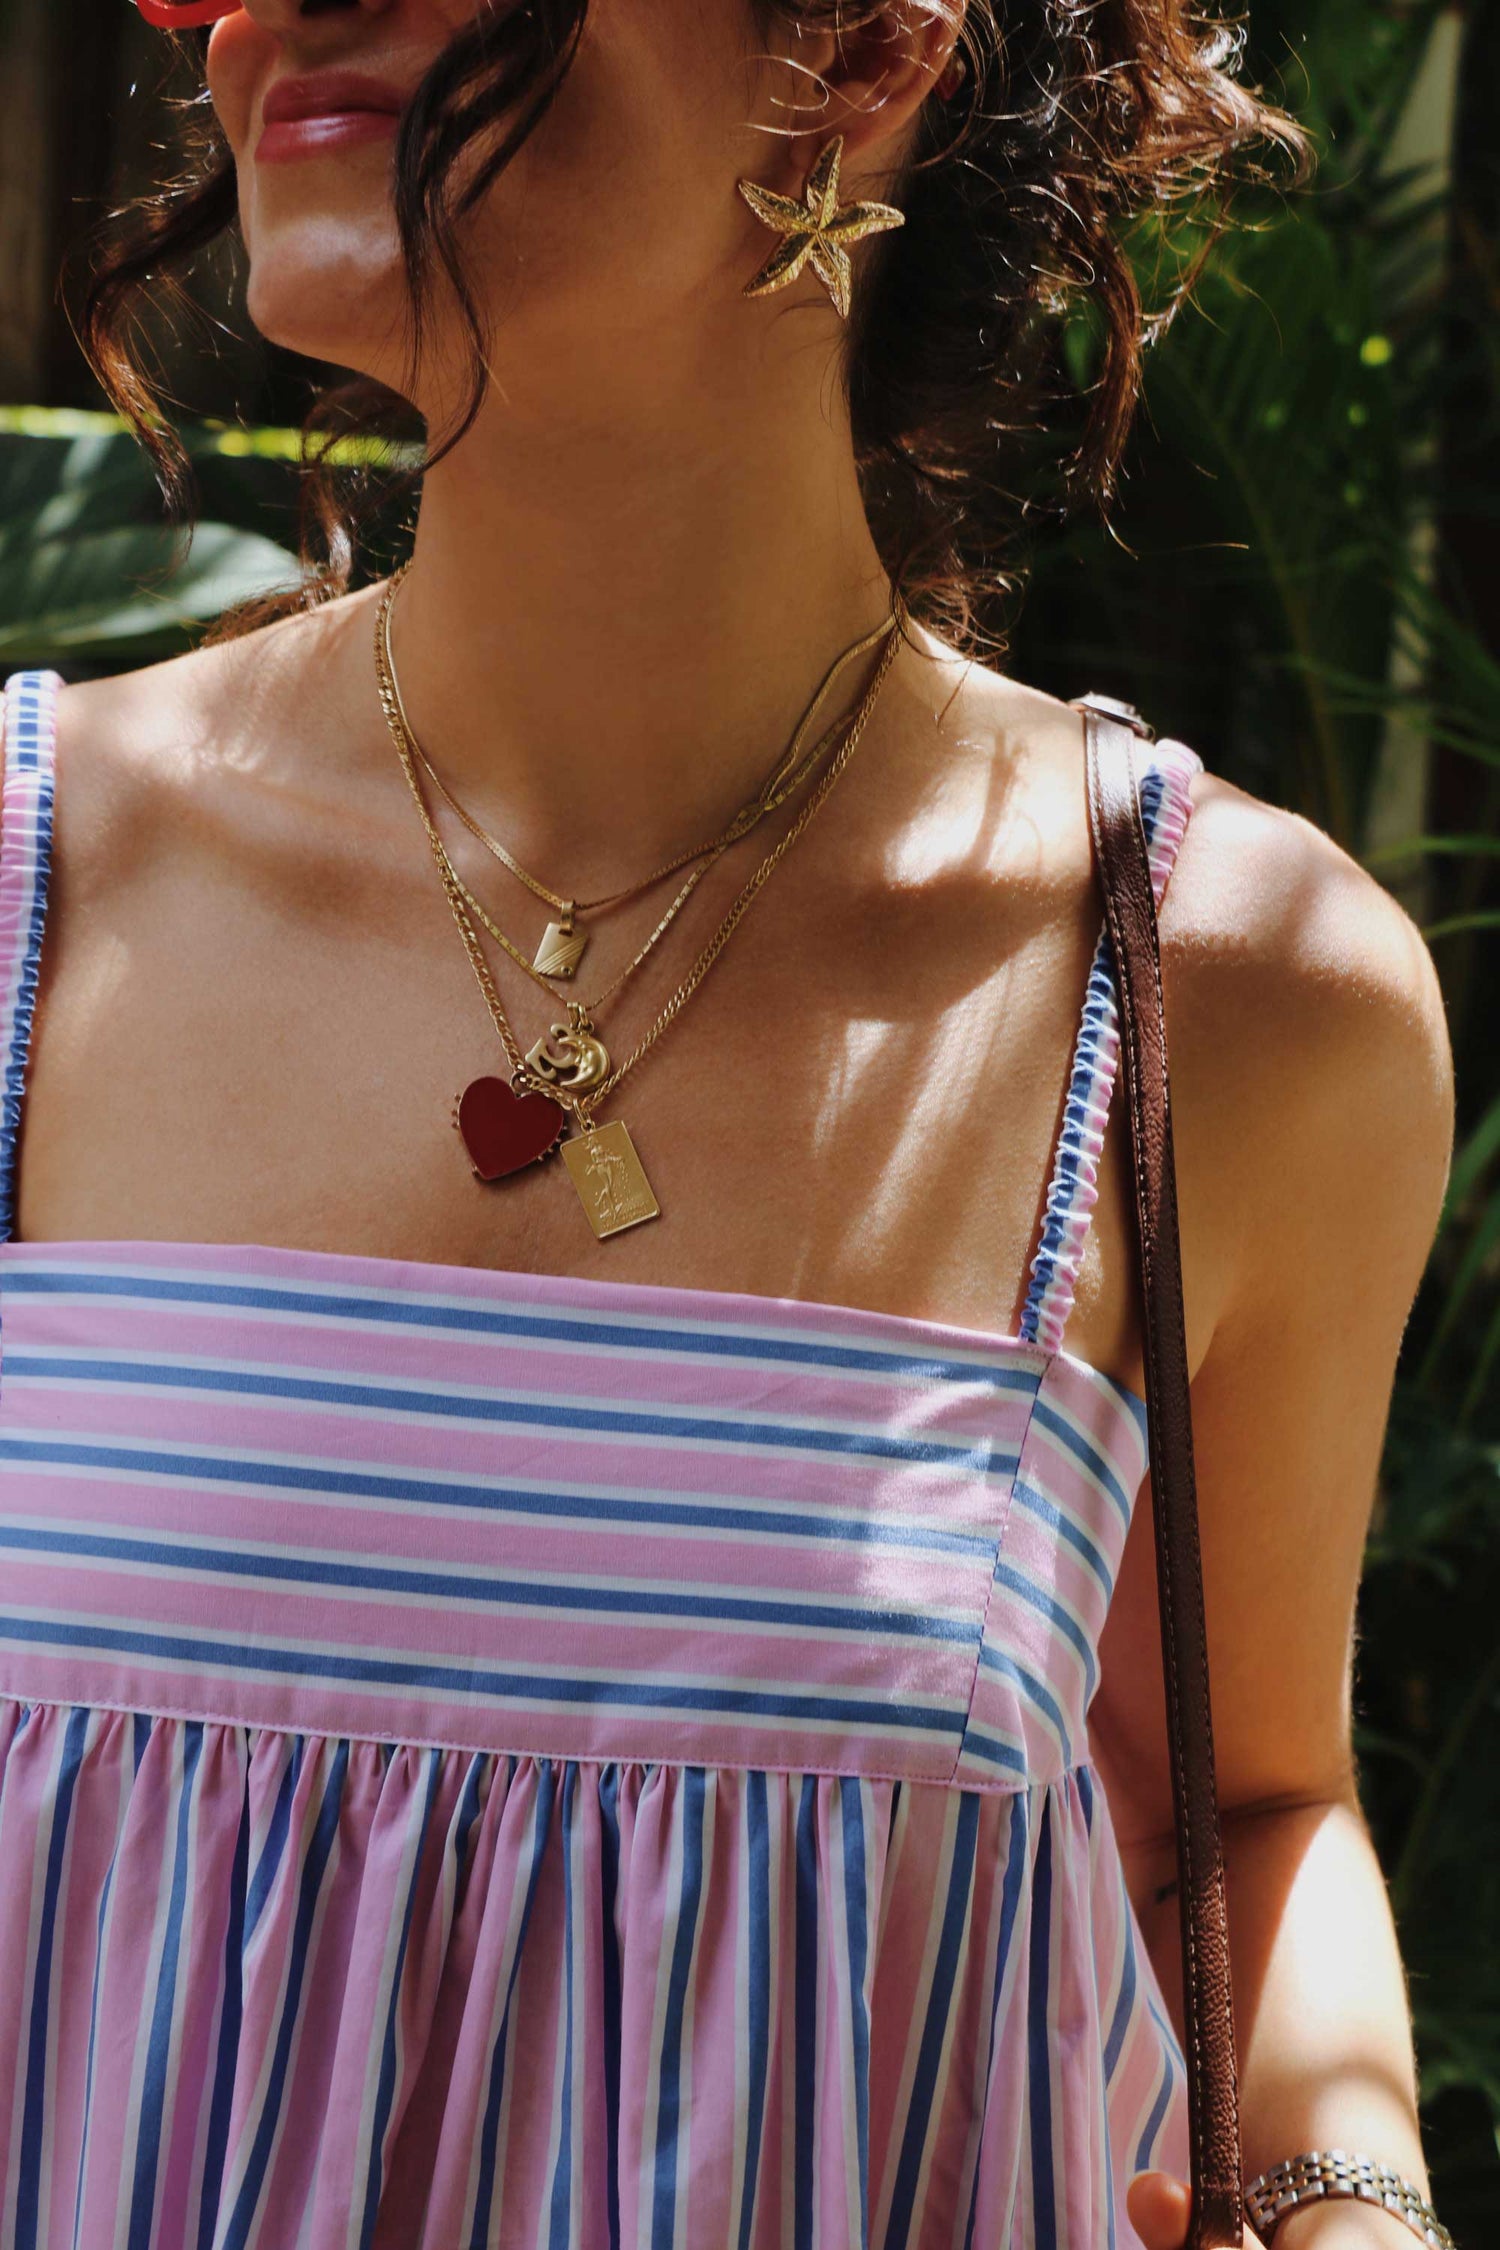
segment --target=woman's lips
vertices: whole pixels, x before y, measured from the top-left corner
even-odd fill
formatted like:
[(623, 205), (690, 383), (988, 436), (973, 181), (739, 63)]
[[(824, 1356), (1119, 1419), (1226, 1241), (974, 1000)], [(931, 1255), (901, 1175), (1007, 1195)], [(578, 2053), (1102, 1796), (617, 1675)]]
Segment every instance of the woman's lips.
[(277, 80), (268, 91), (263, 108), (263, 128), (255, 153), (257, 162), (279, 162), (321, 154), (392, 137), (398, 127), (402, 98), (396, 91), (358, 73), (331, 71)]
[(335, 111), (265, 127), (255, 150), (257, 162), (276, 162), (314, 155), (370, 141), (393, 138), (398, 122), (396, 113), (366, 110)]

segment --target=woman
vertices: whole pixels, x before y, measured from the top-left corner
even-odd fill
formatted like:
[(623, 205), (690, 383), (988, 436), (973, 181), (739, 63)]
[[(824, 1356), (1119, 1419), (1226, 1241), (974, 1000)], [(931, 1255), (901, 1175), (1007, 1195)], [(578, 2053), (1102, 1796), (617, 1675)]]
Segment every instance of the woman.
[[(1006, 22), (986, 0), (870, 4), (555, 0), (477, 13), (466, 0), (220, 0), (205, 67), (225, 157), (98, 286), (91, 334), (119, 397), (148, 417), (121, 343), (139, 270), (239, 213), (259, 331), (409, 399), (434, 438), (407, 575), (308, 605), (117, 681), (12, 684), (7, 724), (4, 1455), (6, 1761), (0, 1820), (4, 2240), (19, 2245), (889, 2244), (1181, 2243), (1188, 2221), (1170, 1817), (1150, 1540), (1141, 1363), (1111, 989), (1083, 797), (1080, 714), (967, 657), (1012, 508), (1004, 454), (1065, 303), (1093, 302), (1107, 347), (1079, 477), (1104, 485), (1129, 417), (1140, 321), (1113, 229), (1278, 124), (1166, 0)], [(1142, 739), (1137, 766), (1162, 908), (1221, 1798), (1226, 1822), (1247, 2170), (1342, 2146), (1424, 2185), (1402, 1971), (1351, 1768), (1353, 1602), (1397, 1349), (1440, 1206), (1450, 1144), (1450, 1065), (1432, 965), (1402, 912), (1324, 837)], [(1288, 2250), (1385, 2250), (1399, 2215), (1330, 2199), (1286, 2219)]]

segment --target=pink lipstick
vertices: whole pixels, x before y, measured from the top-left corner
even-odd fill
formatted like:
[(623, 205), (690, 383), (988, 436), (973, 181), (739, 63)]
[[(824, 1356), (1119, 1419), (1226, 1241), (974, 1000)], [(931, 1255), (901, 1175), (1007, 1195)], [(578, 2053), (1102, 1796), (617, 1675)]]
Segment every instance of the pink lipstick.
[(365, 74), (347, 70), (330, 70), (276, 80), (268, 92), (263, 106), (263, 130), (254, 153), (258, 162), (279, 162), (337, 151), (394, 136), (405, 100), (400, 90)]

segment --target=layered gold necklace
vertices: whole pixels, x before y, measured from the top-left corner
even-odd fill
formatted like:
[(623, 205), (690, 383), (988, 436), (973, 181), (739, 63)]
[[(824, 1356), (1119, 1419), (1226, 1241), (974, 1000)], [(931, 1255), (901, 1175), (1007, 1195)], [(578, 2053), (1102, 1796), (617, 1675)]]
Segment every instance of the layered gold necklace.
[[(719, 836), (669, 861), (638, 885), (594, 906), (624, 902), (693, 862), (699, 863), (639, 953), (601, 997), (607, 997), (641, 966), (710, 866), (812, 774), (823, 750), (837, 743), (793, 822), (760, 863), (632, 1052), (616, 1065), (598, 1034), (588, 1005), (569, 1000), (567, 1016), (524, 1052), (499, 995), (476, 925), (476, 917), (538, 984), (546, 978), (503, 934), (458, 877), (425, 797), (418, 764), (433, 772), (406, 719), (390, 649), (390, 615), (404, 570), (391, 580), (378, 606), (375, 634), (376, 677), (381, 706), (471, 967), (510, 1067), (509, 1082), (489, 1075), (473, 1081), (455, 1101), (453, 1116), (476, 1176), (488, 1183), (515, 1175), (561, 1148), (567, 1170), (597, 1238), (605, 1239), (660, 1215), (660, 1209), (623, 1120), (600, 1124), (594, 1113), (676, 1021), (782, 859), (818, 812), (859, 746), (897, 653), (902, 630), (899, 609), (840, 658), (826, 676), (788, 748), (761, 790)], [(879, 656), (858, 705), (807, 756), (802, 748), (811, 721), (833, 678), (856, 655), (879, 647)]]
[(475, 840), (521, 884), (560, 918), (549, 923), (530, 959), (496, 925), (470, 890), (463, 890), (468, 905), (517, 965), (550, 989), (552, 980), (572, 980), (589, 942), (588, 933), (577, 926), (580, 917), (602, 915), (639, 898), (687, 866), (694, 869), (635, 960), (592, 1005), (598, 1006), (627, 980), (670, 925), (702, 877), (719, 856), (783, 804), (815, 770), (842, 721), (809, 747), (807, 740), (817, 714), (842, 671), (875, 648), (888, 629), (889, 619), (844, 650), (825, 673), (787, 749), (753, 796), (718, 835), (685, 848), (630, 884), (591, 900), (565, 897), (532, 873), (453, 793), (416, 737), (406, 713), (391, 641), (390, 619), (399, 590), (411, 567), (409, 561), (395, 572), (384, 636), (384, 653), (392, 691), (405, 736), (424, 775)]

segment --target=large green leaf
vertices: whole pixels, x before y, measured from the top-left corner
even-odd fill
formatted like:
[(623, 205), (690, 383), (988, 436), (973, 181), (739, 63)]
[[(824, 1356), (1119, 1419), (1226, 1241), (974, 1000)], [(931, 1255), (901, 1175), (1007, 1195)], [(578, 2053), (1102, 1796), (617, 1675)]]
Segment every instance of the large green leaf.
[[(138, 446), (113, 417), (12, 410), (0, 417), (0, 660), (8, 665), (55, 664), (126, 666), (175, 652), (230, 605), (296, 583), (301, 571), (294, 555), (267, 533), (267, 494), (234, 483), (246, 473), (239, 458), (227, 456), (214, 498), (242, 502), (242, 519), (200, 522), (190, 542), (164, 525), (154, 480)], [(196, 433), (192, 449), (211, 479), (220, 460), (221, 433)], [(269, 475), (289, 499), (289, 470), (274, 460)]]
[(0, 658), (13, 665), (62, 663), (81, 657), (107, 657), (121, 664), (141, 662), (182, 648), (189, 627), (211, 621), (232, 604), (296, 583), (296, 560), (270, 540), (212, 522), (198, 527), (185, 560), (174, 568), (175, 535), (161, 527), (125, 526), (33, 541), (0, 537)]

